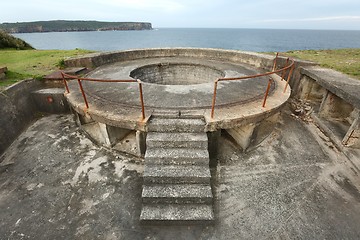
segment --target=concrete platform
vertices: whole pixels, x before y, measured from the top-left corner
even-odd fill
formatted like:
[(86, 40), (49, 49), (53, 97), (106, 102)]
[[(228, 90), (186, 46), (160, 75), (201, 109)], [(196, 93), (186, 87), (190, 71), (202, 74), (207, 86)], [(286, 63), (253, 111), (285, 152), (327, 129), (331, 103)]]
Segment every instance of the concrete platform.
[[(146, 116), (150, 117), (155, 111), (179, 111), (183, 114), (194, 114), (204, 116), (207, 124), (206, 131), (215, 131), (219, 129), (227, 129), (250, 122), (257, 122), (277, 112), (280, 107), (286, 102), (290, 95), (290, 87), (284, 92), (285, 83), (275, 74), (271, 76), (274, 81), (272, 85), (266, 107), (262, 107), (262, 103), (269, 77), (262, 77), (237, 81), (219, 83), (216, 101), (215, 118), (211, 119), (210, 114), (215, 80), (222, 77), (238, 77), (263, 73), (268, 70), (261, 68), (272, 64), (272, 58), (254, 54), (249, 57), (249, 53), (209, 49), (152, 49), (148, 50), (136, 50), (90, 56), (86, 58), (72, 61), (84, 66), (88, 65), (87, 60), (98, 61), (97, 57), (103, 58), (94, 70), (86, 76), (90, 78), (118, 80), (141, 78), (143, 82), (143, 88)], [(77, 81), (69, 81), (70, 93), (65, 95), (75, 110), (82, 115), (88, 115), (95, 121), (117, 127), (142, 131), (146, 131), (146, 120), (141, 122), (141, 113), (138, 83), (105, 83), (84, 81), (83, 85), (89, 104), (89, 109), (85, 108), (84, 101), (79, 89)], [(123, 54), (123, 58), (115, 59), (115, 54)], [(203, 54), (193, 55), (199, 50)], [(267, 62), (261, 65), (257, 62)]]
[(14, 162), (0, 169), (0, 239), (200, 239), (359, 239), (360, 235), (360, 177), (359, 169), (350, 164), (345, 155), (337, 150), (331, 142), (311, 123), (305, 123), (293, 118), (288, 113), (283, 115), (278, 128), (259, 147), (245, 154), (226, 138), (221, 138), (218, 158), (219, 164), (212, 170), (214, 177), (215, 210), (216, 222), (209, 226), (159, 226), (147, 227), (140, 224), (141, 194), (143, 163), (141, 159), (117, 153), (95, 145), (79, 132), (70, 115), (50, 115), (39, 120), (20, 136), (1, 158), (0, 162)]
[[(259, 73), (261, 69), (255, 69), (249, 65), (225, 63), (221, 61), (208, 60), (197, 58), (166, 57), (168, 58), (149, 58), (130, 61), (123, 61), (116, 63), (102, 66), (94, 70), (87, 76), (91, 78), (104, 79), (135, 79), (130, 77), (132, 71), (143, 66), (154, 66), (173, 65), (174, 70), (170, 76), (165, 76), (171, 73), (164, 73), (160, 78), (169, 78), (162, 84), (158, 83), (144, 82), (144, 100), (147, 108), (154, 109), (202, 109), (211, 107), (214, 81), (221, 77), (239, 77), (247, 75), (253, 75)], [(223, 106), (239, 103), (244, 103), (257, 98), (262, 97), (267, 85), (267, 78), (261, 78), (234, 82), (220, 83), (219, 92), (218, 106)], [(135, 106), (140, 107), (137, 88), (136, 84), (102, 84), (90, 82), (86, 82), (84, 85), (90, 95), (111, 102), (117, 103), (128, 106)], [(208, 68), (210, 72), (214, 67), (225, 74), (221, 75), (215, 75), (211, 74), (198, 77), (198, 81), (193, 80), (194, 76), (186, 76), (188, 71), (196, 71), (200, 66), (203, 68)], [(181, 69), (182, 66), (193, 66), (192, 69)], [(145, 72), (144, 75), (155, 75), (161, 73), (149, 73)], [(165, 69), (157, 71), (167, 71)]]

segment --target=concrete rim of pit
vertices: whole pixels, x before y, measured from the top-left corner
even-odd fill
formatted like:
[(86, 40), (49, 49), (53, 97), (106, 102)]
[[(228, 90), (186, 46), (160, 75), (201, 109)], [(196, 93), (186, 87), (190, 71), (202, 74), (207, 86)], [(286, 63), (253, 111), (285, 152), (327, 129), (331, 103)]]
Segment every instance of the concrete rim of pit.
[[(130, 79), (129, 75), (135, 66), (143, 66), (152, 62), (150, 61), (161, 62), (165, 59), (169, 61), (180, 62), (189, 61), (193, 63), (200, 61), (202, 64), (211, 62), (216, 68), (221, 70), (226, 72), (229, 66), (236, 67), (247, 67), (254, 72), (267, 72), (271, 66), (274, 58), (270, 56), (261, 54), (229, 50), (211, 49), (185, 48), (168, 48), (164, 49), (154, 49), (132, 50), (97, 54), (77, 59), (71, 59), (66, 63), (71, 66), (90, 66), (88, 65), (99, 66), (93, 71), (89, 73), (90, 77), (107, 79), (108, 76), (99, 74), (107, 71), (103, 70), (117, 64), (123, 67), (124, 71), (114, 77), (118, 77)], [(273, 89), (267, 100), (266, 107), (262, 107), (262, 98), (265, 88), (259, 92), (255, 98), (253, 96), (250, 100), (241, 102), (232, 102), (229, 104), (221, 104), (221, 97), (217, 97), (218, 104), (215, 108), (215, 116), (212, 120), (210, 116), (210, 104), (202, 107), (184, 107), (180, 108), (182, 115), (197, 115), (204, 116), (207, 124), (206, 131), (214, 131), (220, 129), (226, 129), (248, 124), (252, 122), (256, 123), (276, 113), (290, 97), (290, 86), (284, 91), (286, 83), (276, 74), (270, 75), (274, 81)], [(88, 116), (95, 121), (118, 127), (143, 131), (147, 131), (146, 126), (147, 121), (154, 111), (163, 110), (167, 111), (167, 108), (158, 108), (145, 103), (146, 117), (144, 121), (141, 118), (141, 111), (138, 104), (125, 104), (107, 101), (90, 91), (89, 109), (85, 109), (83, 100), (80, 92), (75, 90), (78, 89), (76, 81), (69, 84), (72, 90), (70, 94), (66, 94), (67, 99), (75, 111), (82, 115)], [(213, 89), (213, 83), (207, 83), (209, 91), (208, 95), (212, 97)], [(231, 73), (225, 76), (235, 77), (236, 72), (231, 69)], [(173, 110), (177, 108), (168, 108), (168, 110)], [(223, 64), (221, 68), (217, 64)], [(149, 87), (145, 83), (144, 88)], [(254, 79), (249, 79), (248, 83)], [(133, 91), (133, 96), (137, 91)], [(134, 98), (138, 99), (136, 95)]]

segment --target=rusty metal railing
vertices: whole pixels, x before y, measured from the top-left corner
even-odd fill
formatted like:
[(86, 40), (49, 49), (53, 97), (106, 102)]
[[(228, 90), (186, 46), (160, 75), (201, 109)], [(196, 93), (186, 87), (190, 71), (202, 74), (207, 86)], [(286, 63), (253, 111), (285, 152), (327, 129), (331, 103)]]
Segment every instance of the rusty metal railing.
[[(282, 81), (285, 80), (286, 75), (287, 77), (285, 86), (283, 92), (285, 93), (287, 89), (289, 82), (295, 67), (295, 63), (293, 59), (287, 57), (284, 67), (277, 69), (279, 54), (278, 52), (275, 57), (273, 62), (272, 71), (261, 74), (252, 75), (240, 77), (230, 78), (221, 78), (217, 79), (214, 83), (214, 91), (212, 100), (211, 113), (212, 120), (214, 117), (217, 92), (218, 83), (222, 81), (235, 81), (255, 78), (272, 75), (273, 74), (279, 74)], [(142, 81), (133, 79), (123, 80), (114, 80), (102, 79), (84, 78), (67, 74), (63, 72), (61, 73), (66, 90), (67, 93), (71, 93), (68, 85), (67, 80), (72, 79), (77, 79), (78, 83), (86, 108), (89, 108), (89, 104), (87, 98), (86, 93), (83, 87), (82, 81), (87, 81), (107, 83), (138, 83), (141, 107), (142, 116), (142, 120), (146, 119), (145, 118), (145, 110), (144, 103)], [(269, 76), (267, 87), (265, 91), (263, 100), (262, 107), (265, 107), (266, 105), (267, 98), (269, 94), (271, 86), (274, 80)]]
[(68, 79), (77, 79), (79, 87), (83, 97), (85, 105), (88, 110), (89, 106), (87, 98), (87, 97), (82, 84), (82, 81), (100, 82), (105, 83), (138, 83), (139, 89), (140, 101), (141, 105), (142, 119), (143, 121), (145, 118), (145, 111), (143, 93), (142, 82), (139, 80), (130, 79), (128, 80), (112, 80), (102, 79), (84, 78), (67, 74), (63, 72), (61, 72), (61, 73), (63, 80), (67, 93), (71, 93), (67, 82)]
[[(286, 73), (288, 73), (285, 86), (284, 89), (284, 93), (285, 93), (289, 83), (292, 74), (295, 67), (295, 63), (293, 59), (289, 58), (286, 59), (286, 61), (285, 66), (280, 69), (276, 69), (279, 56), (278, 52), (275, 57), (273, 63), (272, 71), (261, 74), (252, 75), (240, 77), (232, 78), (221, 78), (217, 79), (214, 83), (214, 91), (212, 100), (211, 115), (212, 120), (214, 117), (215, 108), (217, 92), (217, 87), (219, 82), (224, 81), (234, 81), (248, 79), (266, 76), (279, 73), (281, 74), (281, 81), (285, 80)], [(270, 76), (269, 78), (267, 87), (265, 91), (262, 107), (265, 107), (267, 98), (268, 97), (273, 80)]]

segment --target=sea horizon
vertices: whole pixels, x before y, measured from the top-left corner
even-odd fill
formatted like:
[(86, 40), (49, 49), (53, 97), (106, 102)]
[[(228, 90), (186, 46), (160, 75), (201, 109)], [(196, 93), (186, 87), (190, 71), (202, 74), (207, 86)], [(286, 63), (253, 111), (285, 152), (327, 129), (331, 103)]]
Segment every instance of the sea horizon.
[[(360, 31), (360, 29), (331, 29), (301, 28), (268, 28), (236, 27), (152, 27), (152, 29), (136, 30), (114, 30), (94, 31), (96, 30), (88, 31), (51, 31), (52, 32), (59, 32), (57, 33), (64, 32), (110, 32), (114, 31), (119, 32), (128, 32), (147, 31), (152, 31), (160, 29), (216, 29), (214, 30), (219, 29), (240, 30), (280, 30), (301, 31)], [(29, 34), (27, 33), (10, 33), (14, 35), (21, 34)], [(44, 31), (45, 32), (30, 32), (33, 33), (49, 33), (50, 31), (48, 32)]]
[(311, 49), (315, 50), (326, 49), (355, 48), (360, 48), (360, 30), (348, 30), (284, 29), (235, 28), (155, 28), (153, 30), (105, 31), (61, 32), (19, 33), (13, 35), (26, 41), (37, 49), (43, 50), (52, 49), (67, 50), (79, 48), (100, 51), (110, 51), (143, 48), (182, 47), (209, 48), (214, 48), (251, 51), (259, 52), (301, 50)]
[[(255, 30), (303, 30), (326, 31), (360, 31), (360, 29), (325, 29), (299, 28), (260, 28), (242, 27), (153, 27), (153, 29), (149, 30), (138, 30), (141, 31), (149, 31), (157, 29), (236, 29)], [(126, 30), (128, 31), (132, 31), (134, 30)], [(137, 30), (136, 30), (135, 31), (139, 31)]]

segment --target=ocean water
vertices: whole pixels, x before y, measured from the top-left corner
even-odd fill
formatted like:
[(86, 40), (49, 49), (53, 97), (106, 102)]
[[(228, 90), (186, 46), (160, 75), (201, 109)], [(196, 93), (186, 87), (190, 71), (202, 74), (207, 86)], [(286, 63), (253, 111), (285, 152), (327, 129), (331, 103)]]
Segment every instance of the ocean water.
[(206, 28), (202, 29), (168, 28), (161, 28), (148, 31), (123, 31), (69, 32), (31, 33), (15, 34), (13, 35), (26, 41), (37, 49), (73, 49), (78, 48), (101, 51), (110, 51), (143, 48), (174, 47), (190, 47), (211, 48), (230, 49), (261, 52), (262, 51), (280, 51), (280, 52), (292, 50), (317, 49), (359, 48), (360, 48), (360, 31), (322, 30), (282, 30), (260, 29), (216, 29)]

